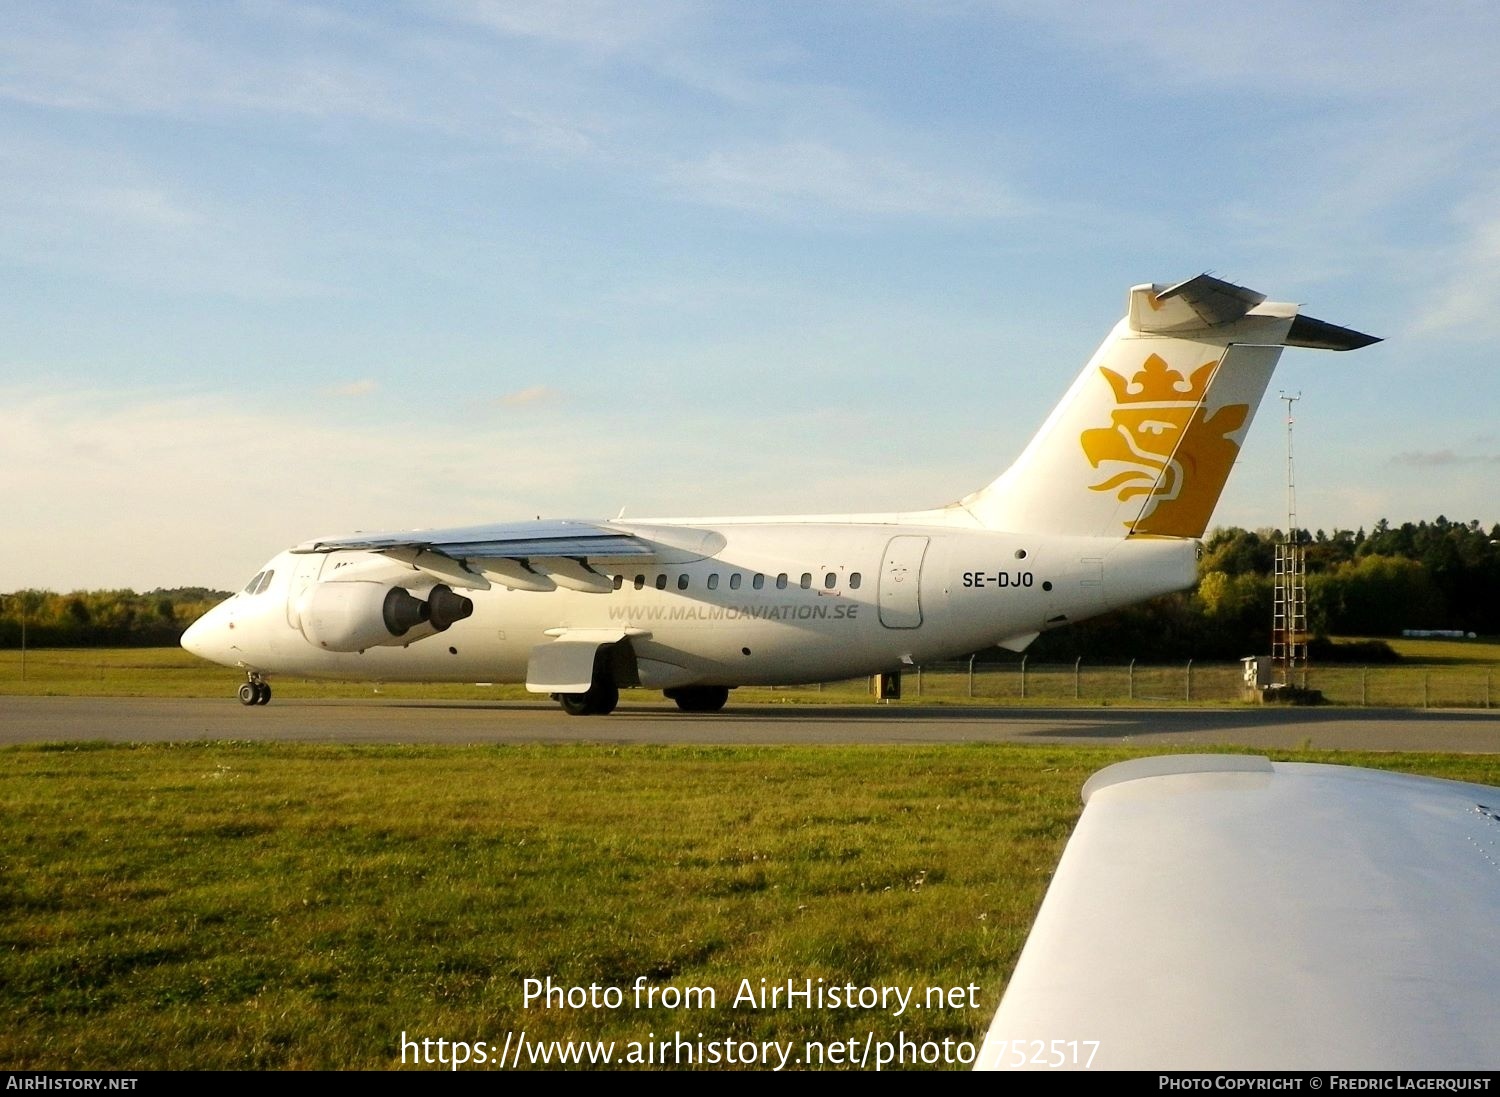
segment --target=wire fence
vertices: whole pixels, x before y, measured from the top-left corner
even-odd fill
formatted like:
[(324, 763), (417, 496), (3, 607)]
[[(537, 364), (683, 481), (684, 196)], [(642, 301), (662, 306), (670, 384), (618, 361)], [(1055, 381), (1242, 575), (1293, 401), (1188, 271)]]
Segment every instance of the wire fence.
[[(1131, 662), (1100, 664), (1080, 660), (1072, 664), (988, 663), (947, 663), (909, 668), (903, 672), (903, 698), (936, 701), (992, 700), (1017, 702), (1218, 703), (1256, 701), (1258, 695), (1247, 685), (1242, 664), (1184, 662), (1173, 664)], [(1483, 666), (1435, 667), (1363, 667), (1334, 665), (1311, 668), (1299, 675), (1297, 685), (1320, 692), (1326, 702), (1345, 705), (1432, 708), (1492, 708), (1500, 698), (1496, 693), (1496, 668)]]

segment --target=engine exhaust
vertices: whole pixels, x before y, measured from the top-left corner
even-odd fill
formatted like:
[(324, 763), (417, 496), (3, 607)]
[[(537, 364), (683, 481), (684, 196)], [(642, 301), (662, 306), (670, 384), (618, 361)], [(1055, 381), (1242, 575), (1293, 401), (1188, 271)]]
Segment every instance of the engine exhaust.
[(425, 605), (427, 612), (427, 620), (438, 633), (444, 631), (457, 621), (465, 619), (472, 615), (474, 608), (472, 600), (467, 597), (457, 594), (445, 585), (439, 584), (433, 588)]

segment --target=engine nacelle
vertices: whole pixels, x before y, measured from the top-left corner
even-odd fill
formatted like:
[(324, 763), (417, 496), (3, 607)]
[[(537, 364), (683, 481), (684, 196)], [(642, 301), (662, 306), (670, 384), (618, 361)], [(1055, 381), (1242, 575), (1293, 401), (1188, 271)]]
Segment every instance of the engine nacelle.
[(303, 637), (316, 646), (329, 651), (352, 652), (407, 642), (407, 634), (423, 623), (438, 633), (473, 613), (473, 602), (441, 584), (432, 588), (425, 602), (402, 587), (380, 582), (351, 580), (319, 583), (308, 588), (298, 600), (296, 610)]

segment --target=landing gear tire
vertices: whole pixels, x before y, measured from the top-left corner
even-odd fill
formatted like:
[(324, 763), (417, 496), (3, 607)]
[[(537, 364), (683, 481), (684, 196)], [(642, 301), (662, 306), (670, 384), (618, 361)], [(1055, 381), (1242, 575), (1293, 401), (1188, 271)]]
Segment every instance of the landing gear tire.
[(565, 712), (571, 716), (584, 716), (594, 714), (590, 703), (588, 693), (580, 693), (578, 694), (557, 694), (556, 698)]
[(565, 712), (572, 716), (607, 715), (616, 709), (619, 699), (619, 689), (612, 681), (598, 682), (596, 681), (587, 692), (574, 694), (559, 694), (555, 695)]
[(257, 683), (247, 682), (239, 687), (237, 695), (240, 703), (246, 706), (253, 706), (260, 702), (260, 691)]
[(262, 682), (257, 684), (257, 697), (255, 704), (264, 706), (269, 703), (272, 697), (272, 691), (271, 686), (267, 683)]
[(696, 713), (711, 713), (721, 711), (727, 702), (729, 691), (728, 687), (702, 686), (698, 687), (681, 687), (664, 691), (667, 698), (675, 702), (680, 711)]
[(619, 688), (611, 664), (614, 645), (607, 645), (595, 650), (589, 688), (583, 693), (556, 693), (551, 696), (561, 704), (565, 712), (572, 716), (607, 715), (616, 709), (619, 699)]

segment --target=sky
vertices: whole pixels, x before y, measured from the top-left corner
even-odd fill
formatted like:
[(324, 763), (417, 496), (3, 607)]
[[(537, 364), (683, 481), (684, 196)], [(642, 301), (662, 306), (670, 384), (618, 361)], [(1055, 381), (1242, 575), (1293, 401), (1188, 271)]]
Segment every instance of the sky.
[(8, 2), (0, 32), (0, 590), (202, 586), (235, 590), (274, 553), (318, 534), (537, 518), (874, 511), (940, 506), (988, 482), (1013, 459), (1123, 311), (1129, 286), (1210, 272), (1386, 341), (1349, 355), (1288, 349), (1215, 517), (1215, 525), (1280, 526), (1286, 520), (1284, 391), (1294, 403), (1298, 519), (1312, 530), (1437, 518), (1500, 522), (1500, 58), (1500, 7), (1487, 3), (1032, 3), (968, 0), (773, 3), (423, 0), (385, 4)]

